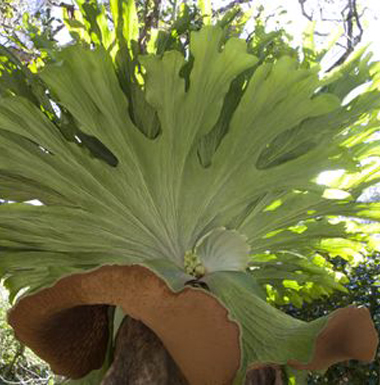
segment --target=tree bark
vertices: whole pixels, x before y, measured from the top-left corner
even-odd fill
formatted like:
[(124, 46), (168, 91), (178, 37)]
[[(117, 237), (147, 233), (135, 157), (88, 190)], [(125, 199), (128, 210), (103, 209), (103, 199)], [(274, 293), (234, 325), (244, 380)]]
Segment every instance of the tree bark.
[(163, 345), (159, 338), (148, 328), (144, 324), (129, 317), (125, 317), (119, 329), (116, 339), (116, 345), (113, 363), (104, 378), (101, 385), (190, 385)]
[[(158, 337), (147, 327), (142, 323), (129, 317), (125, 317), (118, 331), (116, 338), (116, 344), (113, 362), (100, 385), (199, 385), (189, 383), (167, 351)], [(267, 366), (260, 368), (251, 370), (247, 374), (245, 385), (283, 385), (280, 367)]]
[(255, 369), (249, 371), (246, 376), (245, 385), (282, 385), (284, 384), (282, 376), (282, 369), (278, 366), (267, 366)]

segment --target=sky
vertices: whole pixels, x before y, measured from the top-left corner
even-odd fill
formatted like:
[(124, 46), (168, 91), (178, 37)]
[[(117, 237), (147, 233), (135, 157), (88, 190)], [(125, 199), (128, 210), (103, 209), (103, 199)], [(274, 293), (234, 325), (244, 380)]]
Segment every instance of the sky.
[[(271, 27), (275, 28), (276, 22), (287, 30), (291, 35), (295, 37), (295, 43), (300, 43), (302, 39), (302, 35), (308, 26), (309, 22), (306, 17), (302, 15), (301, 7), (298, 0), (258, 0), (264, 7), (269, 14), (274, 13), (276, 9), (282, 8), (286, 10), (286, 14), (271, 19)], [(366, 44), (371, 43), (371, 50), (374, 55), (374, 59), (380, 60), (380, 0), (358, 0), (359, 13), (365, 11), (361, 19), (364, 32), (361, 44)], [(313, 18), (318, 20), (320, 13), (319, 8), (321, 3), (324, 18), (327, 19), (341, 18), (340, 12), (347, 0), (306, 0), (305, 7), (308, 14), (314, 14)], [(316, 30), (320, 32), (332, 35), (339, 32), (339, 22), (317, 21)], [(320, 38), (316, 37), (316, 41), (325, 41), (329, 38)], [(336, 51), (336, 59), (338, 59), (341, 53)]]
[[(270, 15), (273, 14), (277, 16), (269, 18), (268, 28), (274, 29), (279, 26), (284, 27), (294, 38), (294, 44), (298, 46), (301, 42), (303, 33), (309, 25), (309, 21), (302, 14), (299, 0), (253, 0), (244, 8), (257, 7), (263, 4), (266, 14)], [(373, 60), (380, 60), (380, 0), (358, 0), (359, 8), (359, 12), (365, 12), (361, 18), (363, 26), (364, 32), (361, 44), (364, 45), (371, 43), (370, 50), (374, 53)], [(320, 4), (322, 4), (324, 18), (333, 19), (341, 19), (340, 13), (343, 6), (348, 0), (305, 0), (305, 7), (308, 14), (314, 14), (313, 19), (318, 19)], [(323, 33), (332, 34), (339, 33), (339, 23), (326, 21), (317, 21), (316, 30)], [(63, 30), (59, 35), (59, 38), (63, 44), (71, 39), (67, 31)], [(232, 0), (213, 0), (213, 7), (218, 8), (224, 6)], [(341, 55), (342, 51), (336, 49), (329, 59), (332, 65)], [(33, 8), (43, 5), (48, 0), (31, 0), (30, 3)], [(316, 37), (317, 43), (328, 40), (326, 37), (320, 38)], [(60, 17), (62, 12), (58, 8), (55, 12), (55, 16)], [(280, 11), (285, 9), (286, 13), (279, 15)]]

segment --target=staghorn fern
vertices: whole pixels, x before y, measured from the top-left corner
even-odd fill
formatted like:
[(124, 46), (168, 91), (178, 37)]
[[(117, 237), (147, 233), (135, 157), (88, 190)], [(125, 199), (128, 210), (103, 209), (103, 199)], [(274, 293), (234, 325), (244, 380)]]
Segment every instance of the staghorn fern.
[[(257, 59), (245, 41), (230, 35), (223, 22), (188, 33), (189, 47), (173, 31), (153, 34), (145, 55), (138, 55), (138, 33), (134, 3), (114, 0), (111, 4), (114, 29), (108, 27), (105, 9), (92, 2), (77, 1), (81, 11), (79, 24), (67, 21), (78, 42), (62, 49), (50, 46), (47, 58), (27, 70), (3, 47), (0, 112), (0, 196), (14, 202), (0, 206), (0, 277), (4, 277), (13, 298), (24, 292), (9, 317), (18, 337), (46, 359), (58, 373), (80, 378), (103, 363), (107, 349), (103, 336), (101, 347), (89, 347), (78, 340), (78, 350), (89, 350), (74, 359), (84, 365), (78, 369), (68, 357), (53, 357), (77, 342), (44, 332), (47, 324), (52, 331), (58, 313), (90, 305), (92, 313), (81, 316), (93, 336), (100, 323), (108, 332), (104, 304), (121, 306), (125, 312), (141, 320), (157, 333), (192, 384), (242, 383), (248, 369), (270, 364), (289, 365), (298, 369), (322, 369), (345, 358), (371, 360), (378, 340), (365, 309), (344, 308), (308, 324), (292, 318), (269, 305), (265, 300), (303, 302), (343, 287), (326, 256), (342, 255), (351, 259), (373, 246), (372, 230), (352, 226), (345, 218), (380, 219), (379, 203), (357, 203), (363, 189), (379, 181), (378, 141), (370, 139), (379, 126), (377, 115), (380, 107), (378, 66), (361, 52), (332, 74), (322, 76), (317, 62), (301, 62), (293, 55)], [(318, 175), (324, 170), (344, 170), (343, 176), (328, 187), (316, 183)], [(347, 103), (347, 97), (358, 85), (371, 81), (366, 90)], [(205, 353), (194, 363), (185, 353), (201, 346)], [(193, 335), (186, 336), (186, 317), (194, 326)], [(23, 202), (36, 199), (44, 204), (34, 207)], [(91, 348), (100, 358), (94, 365)], [(46, 305), (53, 297), (56, 302), (52, 308)], [(56, 349), (57, 338), (63, 349)]]

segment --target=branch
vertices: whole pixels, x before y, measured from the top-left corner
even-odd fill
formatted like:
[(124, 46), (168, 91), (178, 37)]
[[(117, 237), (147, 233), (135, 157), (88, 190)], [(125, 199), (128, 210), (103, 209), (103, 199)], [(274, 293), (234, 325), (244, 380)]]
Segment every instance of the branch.
[[(359, 15), (357, 9), (357, 5), (356, 0), (348, 0), (347, 4), (342, 11), (342, 15), (344, 18), (344, 24), (346, 33), (347, 45), (345, 48), (345, 51), (341, 56), (327, 71), (328, 73), (338, 66), (344, 63), (348, 57), (354, 50), (356, 46), (361, 40), (364, 32), (361, 24)], [(359, 31), (355, 36), (354, 32), (355, 24)], [(345, 18), (344, 12), (348, 11)]]
[(146, 1), (143, 12), (143, 27), (140, 33), (138, 44), (142, 53), (146, 51), (146, 45), (150, 36), (152, 28), (157, 28), (158, 24), (159, 24), (160, 14), (161, 0), (153, 0), (153, 6), (149, 9), (150, 1)]
[(233, 0), (225, 6), (218, 9), (214, 11), (214, 14), (217, 15), (224, 14), (230, 10), (231, 10), (236, 6), (242, 5), (243, 4), (248, 3), (252, 0)]
[(299, 3), (301, 8), (302, 15), (306, 17), (309, 21), (313, 21), (313, 15), (309, 15), (306, 11), (305, 6), (305, 4), (307, 0), (298, 0)]
[(70, 19), (74, 19), (74, 15), (75, 7), (72, 3), (70, 4), (63, 2), (59, 2), (55, 0), (47, 0), (47, 4), (53, 7), (65, 8), (67, 11), (68, 15)]
[(360, 16), (358, 15), (357, 6), (356, 0), (352, 0), (353, 2), (353, 12), (357, 27), (358, 27), (359, 31), (359, 35), (356, 37), (358, 40), (357, 44), (361, 41), (364, 31), (362, 25), (361, 26)]
[(326, 32), (327, 33), (317, 32), (319, 31), (314, 31), (314, 34), (321, 37), (326, 37), (330, 36), (330, 33)]
[(161, 0), (154, 0), (154, 4), (152, 12), (152, 27), (157, 28), (159, 23), (160, 15)]
[(7, 376), (11, 374), (12, 370), (15, 365), (17, 361), (23, 354), (25, 350), (25, 346), (21, 344), (20, 344), (16, 352), (16, 353), (13, 358), (7, 370), (6, 375)]

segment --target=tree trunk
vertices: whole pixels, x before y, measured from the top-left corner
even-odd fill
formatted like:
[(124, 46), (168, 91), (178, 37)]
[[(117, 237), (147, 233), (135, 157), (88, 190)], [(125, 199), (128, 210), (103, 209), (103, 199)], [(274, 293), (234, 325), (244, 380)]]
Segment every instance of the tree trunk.
[(251, 370), (246, 375), (245, 385), (282, 385), (284, 384), (282, 376), (282, 369), (278, 366), (268, 366), (260, 368)]
[(116, 345), (113, 363), (104, 378), (101, 385), (190, 385), (186, 379), (162, 344), (159, 338), (148, 328), (144, 324), (129, 317), (125, 317), (119, 329), (116, 339)]
[[(199, 385), (189, 383), (184, 376), (159, 339), (153, 332), (142, 323), (129, 317), (125, 317), (117, 333), (114, 360), (100, 385)], [(281, 372), (280, 367), (267, 367), (251, 370), (247, 375), (245, 385), (282, 385)], [(217, 385), (227, 385), (225, 384), (214, 384)]]

